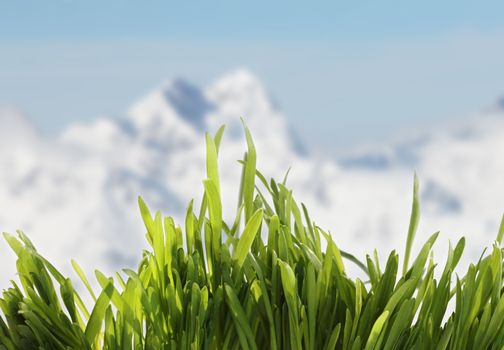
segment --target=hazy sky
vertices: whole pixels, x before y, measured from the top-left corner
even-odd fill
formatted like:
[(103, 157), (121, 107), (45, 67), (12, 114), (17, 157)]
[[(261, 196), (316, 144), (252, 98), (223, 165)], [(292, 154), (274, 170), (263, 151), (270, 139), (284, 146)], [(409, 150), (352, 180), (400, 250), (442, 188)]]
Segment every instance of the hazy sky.
[(50, 135), (74, 120), (91, 120), (102, 114), (120, 116), (130, 103), (166, 79), (183, 77), (203, 87), (232, 69), (245, 66), (261, 78), (303, 140), (313, 146), (334, 152), (357, 145), (379, 143), (424, 125), (430, 126), (468, 115), (489, 105), (504, 92), (504, 3), (496, 1), (424, 1), (415, 3), (402, 1), (262, 2), (213, 1), (209, 2), (126, 1), (0, 0), (0, 105), (14, 105), (27, 112), (39, 128)]

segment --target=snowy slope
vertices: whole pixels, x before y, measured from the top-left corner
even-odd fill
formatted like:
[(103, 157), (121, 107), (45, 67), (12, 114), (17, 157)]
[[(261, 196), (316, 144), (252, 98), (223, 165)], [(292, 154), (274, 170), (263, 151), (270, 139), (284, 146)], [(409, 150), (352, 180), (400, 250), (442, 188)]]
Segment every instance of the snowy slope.
[[(244, 117), (252, 132), (258, 151), (258, 167), (268, 176), (282, 178), (286, 170), (292, 166), (289, 182), (296, 198), (306, 203), (316, 221), (331, 231), (340, 246), (361, 256), (376, 247), (385, 256), (390, 249), (397, 248), (402, 252), (409, 219), (413, 173), (415, 168), (421, 181), (422, 216), (418, 239), (423, 240), (435, 230), (441, 229), (437, 254), (443, 255), (447, 241), (465, 233), (468, 239), (466, 258), (478, 258), (483, 246), (492, 244), (504, 206), (504, 117), (501, 109), (497, 108), (451, 128), (436, 130), (400, 144), (339, 159), (335, 161), (303, 153), (291, 133), (286, 118), (277, 110), (261, 82), (249, 72), (241, 69), (224, 77), (204, 90), (180, 80), (166, 82), (136, 102), (120, 120), (103, 117), (89, 124), (71, 124), (55, 140), (40, 137), (25, 117), (14, 111), (0, 111), (0, 230), (12, 232), (19, 227), (28, 233), (40, 250), (66, 272), (70, 270), (68, 260), (73, 257), (91, 272), (95, 267), (108, 272), (123, 266), (134, 267), (144, 246), (143, 230), (136, 203), (137, 194), (141, 194), (152, 208), (181, 219), (190, 198), (200, 198), (205, 170), (204, 131), (215, 132), (222, 123), (227, 125), (219, 156), (224, 207), (233, 209), (236, 204), (240, 167), (236, 161), (242, 158), (245, 146), (240, 117)], [(0, 262), (3, 266), (0, 287), (14, 274), (14, 259), (5, 242), (0, 243)], [(228, 218), (232, 210), (224, 213)]]

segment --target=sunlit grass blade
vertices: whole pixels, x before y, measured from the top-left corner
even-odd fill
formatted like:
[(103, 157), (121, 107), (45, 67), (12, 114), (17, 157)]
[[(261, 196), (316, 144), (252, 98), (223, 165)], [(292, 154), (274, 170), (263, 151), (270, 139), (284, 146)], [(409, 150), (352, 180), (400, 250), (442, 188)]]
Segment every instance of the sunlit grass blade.
[(105, 315), (106, 309), (110, 301), (112, 294), (113, 290), (113, 286), (111, 282), (103, 289), (103, 290), (98, 298), (94, 307), (91, 313), (91, 315), (86, 327), (85, 336), (89, 344), (94, 344), (96, 339), (99, 334)]
[(498, 232), (497, 239), (497, 241), (500, 245), (502, 242), (502, 241), (504, 234), (504, 216), (503, 214), (500, 225)]
[(415, 173), (414, 177), (413, 196), (413, 200), (409, 226), (404, 256), (403, 265), (403, 275), (407, 273), (409, 260), (413, 243), (418, 225), (420, 213), (419, 196), (419, 188), (417, 175)]
[(256, 150), (249, 130), (244, 121), (243, 121), (247, 145), (247, 153), (246, 160), (244, 168), (243, 195), (244, 206), (245, 210), (245, 222), (247, 223), (253, 215), (253, 204), (255, 183), (256, 165)]
[(241, 267), (252, 245), (253, 241), (258, 233), (263, 217), (263, 210), (257, 210), (247, 223), (243, 232), (239, 239), (238, 243), (233, 253), (233, 258), (237, 263), (238, 266)]

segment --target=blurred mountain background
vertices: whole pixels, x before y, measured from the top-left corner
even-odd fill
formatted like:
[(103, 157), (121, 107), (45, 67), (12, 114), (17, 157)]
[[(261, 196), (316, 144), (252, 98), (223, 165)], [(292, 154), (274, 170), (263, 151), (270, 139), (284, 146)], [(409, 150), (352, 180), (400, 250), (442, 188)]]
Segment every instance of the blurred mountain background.
[[(331, 232), (340, 247), (362, 258), (376, 248), (384, 260), (391, 249), (403, 250), (409, 221), (414, 173), (419, 175), (422, 212), (416, 248), (434, 231), (442, 231), (434, 254), (443, 258), (449, 244), (465, 234), (467, 243), (462, 265), (478, 259), (484, 247), (493, 244), (504, 208), (504, 97), (504, 27), (500, 21), (503, 5), (496, 2), (454, 2), (410, 4), (388, 1), (351, 6), (336, 2), (319, 2), (308, 8), (299, 3), (240, 5), (225, 1), (195, 6), (152, 1), (142, 7), (132, 1), (88, 2), (70, 1), (27, 2), (25, 8), (14, 2), (0, 2), (0, 231), (25, 230), (42, 253), (68, 274), (72, 257), (91, 273), (95, 267), (109, 273), (121, 267), (135, 267), (145, 246), (144, 230), (136, 203), (140, 194), (152, 209), (174, 216), (182, 226), (187, 203), (194, 198), (198, 206), (205, 174), (205, 131), (213, 133), (224, 123), (226, 128), (219, 157), (225, 215), (229, 221), (236, 205), (241, 167), (238, 163), (246, 148), (240, 116), (248, 123), (258, 150), (258, 168), (267, 176), (281, 180), (290, 167), (288, 184), (297, 200), (306, 204), (314, 221)], [(15, 258), (5, 242), (0, 242), (1, 288), (15, 275)]]
[[(62, 266), (67, 266), (70, 256), (86, 266), (102, 267), (108, 272), (124, 266), (135, 266), (140, 256), (140, 247), (145, 247), (142, 223), (138, 215), (137, 197), (140, 193), (152, 208), (174, 216), (182, 226), (188, 200), (201, 198), (202, 182), (205, 177), (205, 131), (215, 132), (221, 124), (227, 125), (220, 152), (220, 166), (225, 213), (230, 223), (236, 205), (241, 167), (237, 162), (245, 150), (245, 140), (239, 115), (244, 117), (253, 134), (258, 150), (258, 167), (266, 176), (280, 179), (291, 166), (288, 183), (297, 199), (306, 203), (317, 223), (331, 231), (342, 248), (362, 256), (376, 248), (384, 254), (392, 249), (402, 249), (408, 225), (414, 168), (421, 181), (422, 218), (418, 240), (437, 230), (442, 231), (438, 252), (442, 255), (448, 239), (456, 240), (460, 234), (468, 234), (467, 259), (477, 259), (483, 248), (495, 238), (503, 205), (504, 141), (504, 112), (500, 105), (449, 128), (435, 129), (399, 143), (364, 151), (357, 151), (342, 158), (327, 158), (308, 152), (291, 130), (286, 117), (275, 107), (260, 80), (247, 70), (238, 70), (226, 75), (209, 87), (201, 88), (180, 79), (166, 82), (133, 104), (123, 118), (102, 118), (92, 122), (69, 124), (55, 139), (40, 135), (23, 113), (5, 110), (1, 113), (0, 200), (4, 209), (0, 213), (0, 226), (10, 233), (20, 227), (31, 236), (41, 251)], [(14, 272), (14, 259), (3, 244), (2, 266)]]

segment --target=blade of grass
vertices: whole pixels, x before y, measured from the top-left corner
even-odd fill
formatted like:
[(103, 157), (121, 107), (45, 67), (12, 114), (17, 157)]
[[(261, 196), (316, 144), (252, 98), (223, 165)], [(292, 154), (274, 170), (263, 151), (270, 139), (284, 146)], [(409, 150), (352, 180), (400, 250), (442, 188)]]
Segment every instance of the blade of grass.
[(413, 196), (413, 201), (408, 232), (406, 243), (404, 259), (403, 264), (403, 275), (405, 275), (408, 269), (408, 266), (411, 250), (415, 236), (418, 225), (420, 213), (419, 202), (419, 188), (417, 175), (415, 173), (414, 177)]

